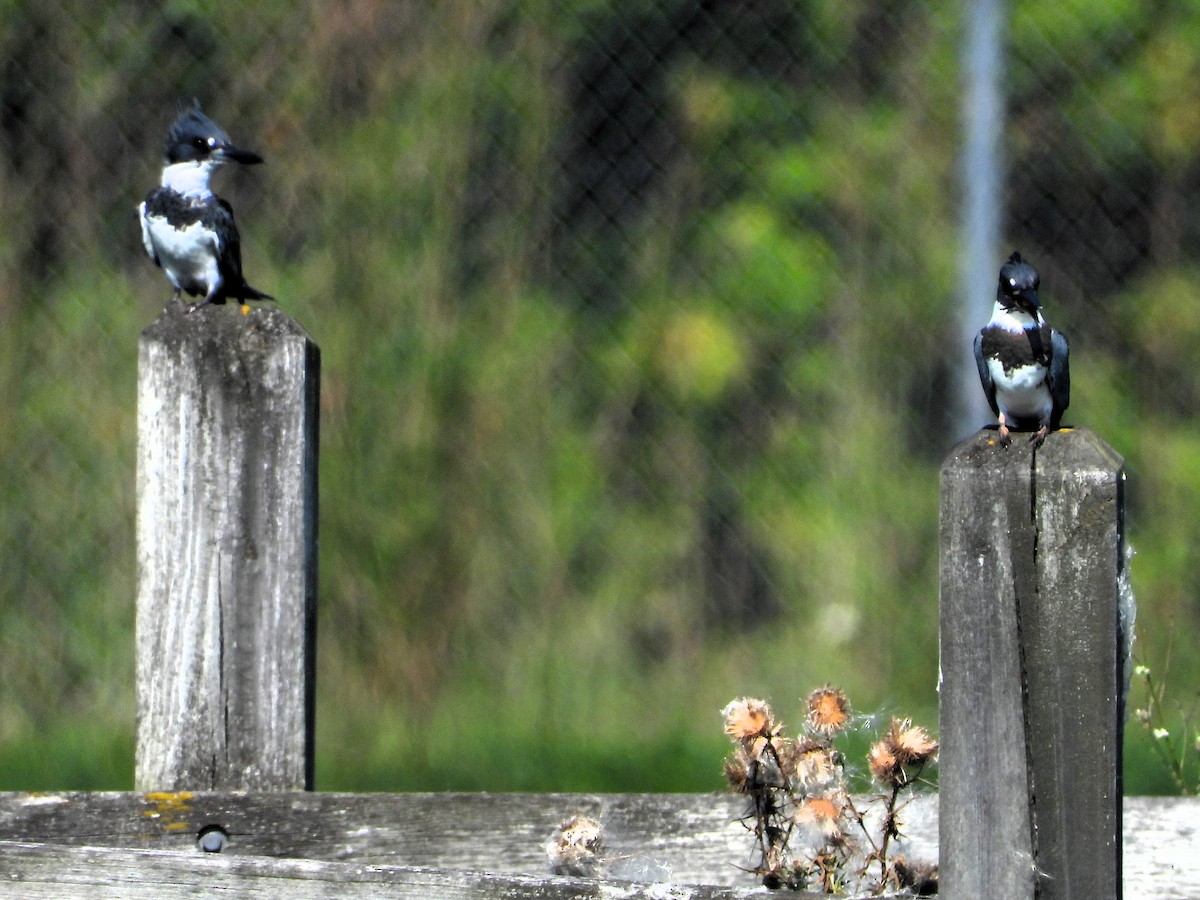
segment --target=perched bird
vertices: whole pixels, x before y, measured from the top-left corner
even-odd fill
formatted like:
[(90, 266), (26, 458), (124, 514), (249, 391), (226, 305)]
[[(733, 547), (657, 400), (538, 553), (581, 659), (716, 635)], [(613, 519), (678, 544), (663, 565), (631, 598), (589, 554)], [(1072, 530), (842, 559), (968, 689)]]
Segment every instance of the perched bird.
[(187, 308), (188, 313), (209, 303), (222, 304), (228, 298), (254, 300), (275, 299), (247, 284), (242, 272), (240, 240), (230, 205), (210, 191), (210, 178), (227, 161), (256, 165), (264, 160), (258, 154), (235, 147), (226, 132), (202, 112), (198, 103), (179, 116), (168, 131), (161, 185), (150, 192), (138, 208), (144, 246), (151, 259), (163, 269), (174, 288), (173, 298), (178, 301), (181, 291), (203, 299)]
[(1029, 440), (1036, 446), (1041, 445), (1050, 430), (1058, 428), (1069, 401), (1068, 343), (1066, 337), (1049, 325), (1042, 316), (1038, 294), (1040, 279), (1037, 270), (1014, 251), (1000, 269), (998, 289), (991, 319), (975, 338), (974, 353), (981, 382), (989, 404), (998, 419), (1001, 444), (1008, 446), (1011, 441), (1009, 430), (1036, 430)]

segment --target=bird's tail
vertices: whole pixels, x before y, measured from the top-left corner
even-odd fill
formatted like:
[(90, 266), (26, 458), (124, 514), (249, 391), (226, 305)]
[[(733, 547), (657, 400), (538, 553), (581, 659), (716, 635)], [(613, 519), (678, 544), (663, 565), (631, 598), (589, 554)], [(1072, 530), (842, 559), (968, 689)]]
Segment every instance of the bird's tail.
[(273, 296), (255, 289), (244, 281), (238, 288), (227, 292), (227, 297), (244, 300), (275, 300)]

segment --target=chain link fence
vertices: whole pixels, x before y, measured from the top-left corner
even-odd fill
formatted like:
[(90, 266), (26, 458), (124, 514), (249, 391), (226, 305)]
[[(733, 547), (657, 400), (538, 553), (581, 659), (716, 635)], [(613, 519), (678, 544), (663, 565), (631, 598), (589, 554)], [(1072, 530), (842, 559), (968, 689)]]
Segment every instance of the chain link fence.
[[(834, 680), (869, 710), (896, 703), (931, 716), (936, 707), (937, 470), (961, 429), (958, 380), (963, 4), (680, 0), (300, 4), (96, 4), (8, 2), (0, 42), (0, 374), (10, 408), (0, 439), (0, 748), (10, 787), (120, 786), (131, 770), (136, 338), (171, 292), (142, 253), (133, 208), (156, 181), (165, 127), (192, 98), (268, 165), (220, 175), (216, 188), (238, 211), (247, 275), (308, 329), (323, 350), (318, 784), (323, 787), (715, 787), (721, 706), (736, 694), (799, 695)], [(1113, 4), (1013, 5), (1006, 20), (1004, 235), (990, 268), (1016, 247), (1040, 268), (1048, 318), (1072, 338), (1075, 387), (1068, 423), (1091, 426), (1128, 459), (1141, 622), (1172, 621), (1178, 660), (1196, 658), (1196, 527), (1200, 319), (1195, 265), (1200, 11)], [(671, 747), (678, 765), (649, 764), (637, 748)], [(1139, 647), (1156, 660), (1165, 644), (1151, 632)], [(430, 736), (458, 734), (454, 755)], [(47, 775), (33, 757), (65, 760)]]

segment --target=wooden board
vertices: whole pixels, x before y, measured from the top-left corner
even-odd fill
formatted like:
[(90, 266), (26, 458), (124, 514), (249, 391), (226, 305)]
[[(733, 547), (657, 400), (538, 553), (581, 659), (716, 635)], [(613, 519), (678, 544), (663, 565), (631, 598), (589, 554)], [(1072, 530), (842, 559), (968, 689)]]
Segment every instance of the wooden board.
[[(485, 896), (627, 896), (600, 892), (600, 883), (577, 879), (580, 893), (568, 893), (560, 878), (550, 877), (544, 846), (562, 820), (579, 811), (604, 824), (613, 885), (642, 884), (630, 897), (721, 897), (764, 896), (752, 877), (736, 867), (751, 863), (751, 838), (738, 819), (745, 811), (742, 799), (723, 794), (592, 794), (85, 793), (15, 794), (0, 795), (0, 897), (142, 896), (131, 886), (152, 883), (164, 898), (194, 896), (195, 884), (227, 884), (206, 878), (237, 879), (243, 897), (285, 885), (290, 896), (480, 897)], [(1200, 856), (1194, 849), (1200, 828), (1200, 798), (1126, 798), (1124, 828), (1124, 876), (1127, 897), (1192, 899), (1200, 882)], [(902, 817), (909, 859), (936, 860), (938, 828), (936, 796), (917, 798)], [(200, 828), (219, 823), (229, 832), (229, 844), (221, 854), (201, 853), (195, 845)], [(72, 884), (114, 885), (110, 894), (72, 888)], [(368, 885), (345, 893), (331, 887), (337, 880)], [(398, 892), (386, 893), (378, 884), (391, 884)], [(560, 893), (536, 893), (543, 885)]]

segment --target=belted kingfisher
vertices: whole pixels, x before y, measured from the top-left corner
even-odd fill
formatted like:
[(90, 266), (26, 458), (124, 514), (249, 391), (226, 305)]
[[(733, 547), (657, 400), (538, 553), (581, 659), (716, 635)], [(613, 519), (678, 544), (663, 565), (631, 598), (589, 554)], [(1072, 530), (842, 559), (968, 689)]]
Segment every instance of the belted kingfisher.
[(243, 279), (240, 240), (230, 205), (210, 191), (211, 175), (228, 160), (249, 165), (264, 162), (260, 155), (234, 146), (226, 132), (201, 111), (198, 102), (178, 117), (168, 131), (161, 185), (150, 192), (138, 208), (144, 246), (151, 259), (163, 269), (174, 288), (173, 298), (178, 301), (181, 291), (203, 299), (187, 308), (187, 313), (211, 303), (222, 304), (228, 298), (247, 300), (275, 299), (251, 286)]
[(1057, 429), (1069, 402), (1068, 342), (1065, 336), (1049, 326), (1042, 315), (1037, 291), (1040, 281), (1038, 271), (1014, 251), (1000, 270), (997, 294), (991, 319), (975, 338), (974, 353), (981, 382), (989, 404), (998, 418), (1001, 445), (1008, 446), (1011, 441), (1009, 430), (1037, 429), (1029, 440), (1039, 447), (1051, 429)]

